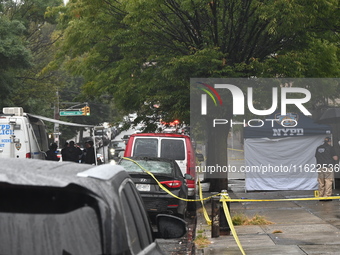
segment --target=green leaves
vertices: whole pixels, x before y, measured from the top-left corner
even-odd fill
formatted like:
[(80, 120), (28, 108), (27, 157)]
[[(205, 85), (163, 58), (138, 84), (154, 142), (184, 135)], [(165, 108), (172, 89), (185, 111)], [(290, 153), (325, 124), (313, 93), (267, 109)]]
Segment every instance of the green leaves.
[(38, 114), (42, 112), (46, 113), (50, 111), (50, 105), (55, 97), (57, 78), (53, 72), (47, 72), (43, 75), (41, 71), (52, 58), (51, 46), (55, 38), (50, 37), (54, 27), (49, 22), (53, 22), (53, 17), (49, 20), (44, 17), (47, 6), (55, 6), (63, 2), (60, 0), (56, 1), (52, 0), (35, 0), (15, 1), (7, 0), (0, 4), (2, 11), (0, 15), (0, 77), (1, 101), (0, 108), (4, 106), (22, 106), (28, 112), (34, 112)]
[(22, 37), (25, 28), (21, 22), (15, 20), (13, 21), (8, 20), (6, 17), (1, 17), (0, 22), (0, 70), (7, 70), (14, 67), (28, 67), (30, 64), (31, 58), (29, 50), (25, 46), (25, 42)]
[(264, 0), (250, 0), (210, 1), (206, 2), (199, 0), (128, 0), (121, 2), (110, 0), (73, 0), (64, 8), (56, 8), (60, 14), (59, 24), (62, 29), (63, 38), (60, 42), (57, 62), (62, 63), (74, 74), (85, 77), (84, 91), (87, 95), (96, 97), (106, 92), (112, 95), (116, 105), (127, 111), (139, 111), (146, 115), (153, 114), (154, 109), (145, 107), (145, 102), (158, 102), (161, 108), (157, 109), (171, 118), (187, 118), (189, 110), (189, 78), (194, 77), (333, 77), (339, 76), (338, 43), (338, 16), (337, 1), (333, 0)]

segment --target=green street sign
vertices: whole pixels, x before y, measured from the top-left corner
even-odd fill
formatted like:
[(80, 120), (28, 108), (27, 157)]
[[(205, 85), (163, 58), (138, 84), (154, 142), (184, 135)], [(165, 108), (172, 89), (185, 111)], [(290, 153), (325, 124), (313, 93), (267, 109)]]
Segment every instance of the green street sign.
[(79, 116), (83, 115), (83, 112), (81, 111), (60, 111), (59, 114), (61, 116)]

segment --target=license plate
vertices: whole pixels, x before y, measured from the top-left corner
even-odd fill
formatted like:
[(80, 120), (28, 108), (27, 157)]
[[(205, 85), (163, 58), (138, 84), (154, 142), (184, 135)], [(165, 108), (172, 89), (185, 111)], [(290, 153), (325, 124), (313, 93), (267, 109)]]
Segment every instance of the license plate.
[(138, 191), (150, 191), (150, 184), (136, 184), (136, 187)]

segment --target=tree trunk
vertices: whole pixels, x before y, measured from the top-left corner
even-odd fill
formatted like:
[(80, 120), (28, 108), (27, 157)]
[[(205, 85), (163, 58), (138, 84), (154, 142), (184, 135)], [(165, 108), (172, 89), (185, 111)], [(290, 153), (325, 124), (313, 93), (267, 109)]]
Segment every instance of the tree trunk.
[[(206, 133), (207, 131), (207, 155), (206, 170), (205, 181), (210, 181), (210, 192), (219, 192), (222, 190), (228, 190), (228, 168), (227, 145), (227, 141), (228, 135), (230, 128), (228, 124), (224, 125), (216, 125), (216, 127), (207, 128)], [(208, 123), (212, 123), (212, 118), (208, 120)]]

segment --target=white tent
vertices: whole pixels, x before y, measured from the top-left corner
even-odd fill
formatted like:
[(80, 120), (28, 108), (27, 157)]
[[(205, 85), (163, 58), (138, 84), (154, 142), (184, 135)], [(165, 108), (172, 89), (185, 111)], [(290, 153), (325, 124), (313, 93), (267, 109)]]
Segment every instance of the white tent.
[[(244, 135), (245, 140), (244, 147), (245, 157), (246, 191), (269, 190), (313, 190), (317, 189), (317, 171), (315, 156), (316, 147), (322, 144), (325, 137), (331, 134), (330, 126), (317, 124), (312, 119), (301, 114), (291, 113), (284, 116), (278, 113), (271, 116), (266, 119), (279, 119), (280, 121), (270, 122), (265, 121), (263, 126), (259, 127), (246, 127)], [(284, 118), (284, 126), (280, 124)], [(291, 123), (288, 119), (292, 119)]]

